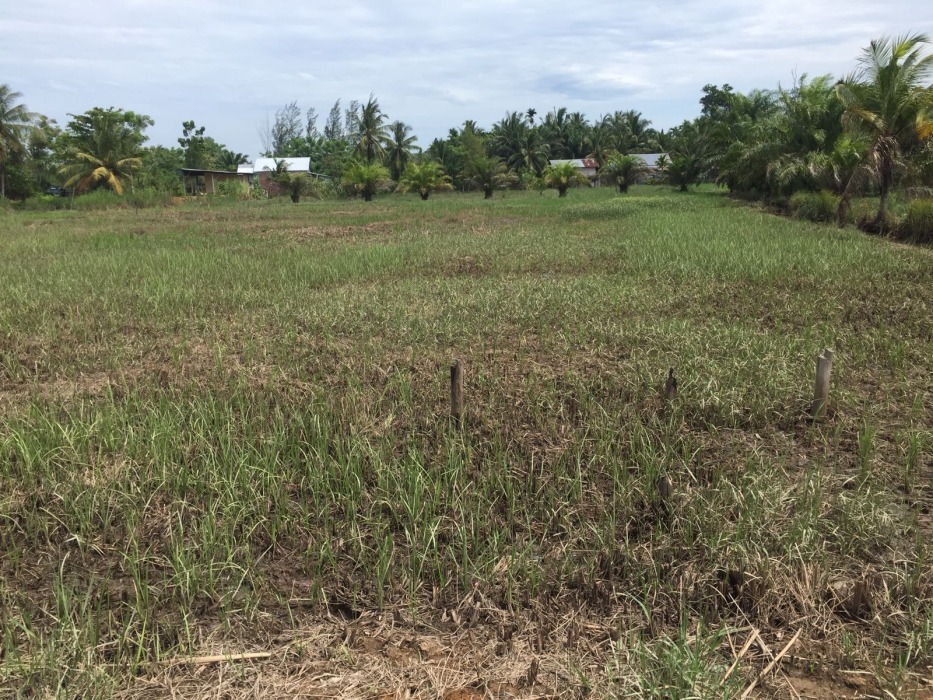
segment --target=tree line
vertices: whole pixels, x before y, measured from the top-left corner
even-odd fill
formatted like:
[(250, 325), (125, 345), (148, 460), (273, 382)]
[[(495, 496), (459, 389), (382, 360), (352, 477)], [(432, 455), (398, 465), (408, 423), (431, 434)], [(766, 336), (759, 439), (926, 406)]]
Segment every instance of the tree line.
[[(879, 195), (879, 207), (871, 224), (884, 229), (890, 193), (898, 186), (929, 187), (933, 182), (933, 55), (923, 52), (930, 40), (923, 34), (875, 40), (864, 50), (851, 73), (841, 78), (800, 75), (789, 87), (740, 93), (727, 84), (703, 87), (699, 115), (667, 131), (652, 128), (651, 122), (636, 110), (618, 110), (593, 119), (559, 106), (540, 117), (535, 108), (510, 112), (486, 129), (470, 119), (421, 149), (409, 123), (390, 119), (373, 94), (366, 102), (335, 103), (319, 129), (316, 110), (302, 111), (296, 100), (287, 104), (259, 131), (265, 156), (310, 156), (312, 171), (340, 183), (346, 192), (369, 198), (388, 186), (418, 192), (425, 199), (431, 191), (446, 189), (479, 190), (488, 198), (496, 188), (552, 186), (562, 192), (579, 181), (569, 167), (555, 172), (550, 160), (590, 158), (598, 162), (602, 176), (623, 191), (643, 173), (637, 154), (664, 153), (661, 165), (667, 182), (683, 190), (702, 181), (715, 181), (742, 196), (777, 201), (799, 191), (827, 191), (833, 194), (837, 220), (844, 221), (853, 197), (867, 193)], [(117, 108), (96, 108), (72, 117), (63, 129), (45, 116), (30, 113), (10, 86), (0, 84), (0, 196), (23, 197), (60, 184), (82, 191), (102, 187), (121, 193), (129, 182), (134, 188), (179, 189), (178, 167), (233, 170), (247, 158), (210, 138), (194, 121), (184, 121), (177, 147), (146, 146), (146, 129), (154, 123), (149, 116)]]

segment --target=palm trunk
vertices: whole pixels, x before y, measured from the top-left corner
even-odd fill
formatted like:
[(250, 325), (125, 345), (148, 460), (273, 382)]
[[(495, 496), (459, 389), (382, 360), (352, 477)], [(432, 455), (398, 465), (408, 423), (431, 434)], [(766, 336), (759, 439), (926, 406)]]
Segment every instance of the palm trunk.
[(875, 227), (879, 233), (883, 232), (889, 194), (889, 189), (886, 184), (882, 184), (880, 196), (879, 208), (874, 223)]
[(0, 199), (5, 198), (5, 166), (0, 165)]

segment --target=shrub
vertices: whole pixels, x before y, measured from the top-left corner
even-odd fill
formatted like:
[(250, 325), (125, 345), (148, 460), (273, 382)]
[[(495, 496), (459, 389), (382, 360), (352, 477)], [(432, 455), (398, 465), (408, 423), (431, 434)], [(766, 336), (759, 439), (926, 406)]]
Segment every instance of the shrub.
[(253, 187), (248, 183), (241, 180), (224, 180), (217, 184), (216, 191), (219, 196), (234, 198), (238, 200), (260, 199), (265, 197), (267, 193), (258, 186)]
[(901, 237), (916, 243), (933, 243), (933, 199), (917, 199), (910, 204), (906, 215), (901, 223), (899, 230)]
[(839, 198), (828, 191), (818, 192), (797, 192), (790, 197), (789, 204), (791, 212), (795, 218), (818, 222), (830, 222), (835, 221)]
[(169, 192), (146, 189), (128, 192), (124, 195), (117, 195), (106, 189), (100, 188), (86, 194), (68, 197), (45, 195), (40, 195), (26, 199), (19, 208), (23, 211), (49, 211), (71, 209), (83, 211), (141, 208), (171, 205), (174, 196)]

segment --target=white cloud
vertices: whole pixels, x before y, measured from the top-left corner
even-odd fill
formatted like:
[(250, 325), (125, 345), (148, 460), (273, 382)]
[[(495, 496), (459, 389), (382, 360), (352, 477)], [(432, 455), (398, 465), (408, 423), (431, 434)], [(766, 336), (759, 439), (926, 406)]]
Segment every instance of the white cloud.
[(335, 100), (365, 99), (373, 91), (389, 115), (412, 124), (422, 146), (470, 118), (487, 127), (507, 111), (535, 107), (540, 114), (557, 105), (582, 111), (592, 118), (618, 109), (636, 109), (664, 128), (696, 115), (702, 86), (730, 82), (736, 89), (771, 88), (799, 73), (840, 75), (852, 69), (859, 52), (873, 37), (933, 27), (933, 8), (927, 3), (867, 0), (785, 0), (754, 3), (737, 0), (704, 3), (694, 0), (617, 3), (602, 1), (467, 0), (451, 5), (423, 0), (346, 0), (328, 5), (272, 0), (244, 5), (218, 1), (132, 0), (117, 4), (101, 0), (67, 4), (52, 0), (32, 0), (5, 8), (0, 21), (0, 67), (4, 78), (32, 109), (60, 119), (95, 106), (119, 106), (150, 114), (157, 124), (150, 130), (153, 142), (173, 145), (186, 118), (207, 126), (207, 133), (238, 151), (258, 151), (257, 124), (293, 99), (325, 116)]

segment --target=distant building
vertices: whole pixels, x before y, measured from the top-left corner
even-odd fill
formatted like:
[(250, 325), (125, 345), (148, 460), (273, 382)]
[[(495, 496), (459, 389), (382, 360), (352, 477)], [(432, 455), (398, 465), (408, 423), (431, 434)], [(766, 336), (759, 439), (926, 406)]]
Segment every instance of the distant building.
[(584, 158), (582, 159), (561, 159), (549, 160), (549, 165), (558, 165), (568, 163), (573, 164), (575, 168), (591, 180), (595, 178), (599, 167), (598, 161), (594, 159)]
[(249, 183), (249, 176), (239, 172), (223, 171), (199, 168), (182, 168), (178, 171), (182, 177), (186, 194), (192, 195), (203, 194), (214, 194), (218, 191), (218, 187), (222, 182), (238, 180)]
[(285, 189), (271, 178), (276, 171), (279, 163), (284, 162), (286, 171), (290, 173), (303, 173), (310, 174), (310, 157), (287, 157), (285, 158), (258, 158), (251, 164), (243, 164), (238, 167), (238, 174), (254, 179), (262, 189), (272, 196), (278, 196), (286, 194)]
[(664, 153), (654, 153), (650, 154), (631, 154), (643, 160), (647, 167), (647, 171), (638, 182), (652, 181), (656, 181), (662, 178), (663, 174), (659, 164), (662, 158), (670, 162), (669, 156)]

